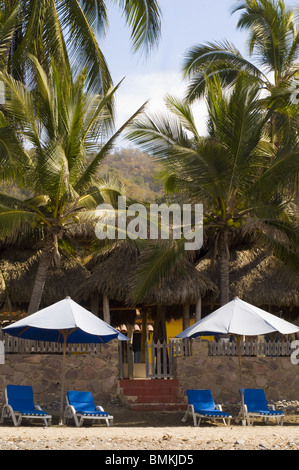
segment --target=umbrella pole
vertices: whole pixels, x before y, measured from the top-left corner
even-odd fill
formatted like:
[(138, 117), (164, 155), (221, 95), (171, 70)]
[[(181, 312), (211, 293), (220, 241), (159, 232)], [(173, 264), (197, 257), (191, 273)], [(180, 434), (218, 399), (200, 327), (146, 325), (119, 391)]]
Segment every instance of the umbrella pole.
[(64, 398), (65, 378), (65, 367), (66, 351), (66, 347), (67, 337), (68, 336), (64, 335), (63, 350), (62, 370), (61, 379), (61, 387), (60, 402), (59, 421), (59, 425), (62, 425), (63, 423), (63, 404)]
[(244, 395), (243, 386), (242, 367), (241, 348), (241, 336), (237, 334), (238, 355), (239, 363), (239, 379), (241, 395), (241, 409), (242, 421), (242, 425), (246, 425), (246, 422), (244, 412)]

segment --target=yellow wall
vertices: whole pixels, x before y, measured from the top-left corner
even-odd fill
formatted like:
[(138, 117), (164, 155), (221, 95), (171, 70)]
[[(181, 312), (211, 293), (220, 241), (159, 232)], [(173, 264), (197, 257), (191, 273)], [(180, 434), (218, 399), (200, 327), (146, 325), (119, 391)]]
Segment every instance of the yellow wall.
[[(175, 338), (176, 335), (183, 331), (183, 323), (182, 319), (177, 319), (179, 320), (171, 320), (170, 322), (166, 322), (167, 342), (168, 344), (170, 338)], [(195, 320), (191, 318), (190, 322), (190, 326), (194, 324)]]
[[(167, 343), (169, 343), (169, 339), (171, 338), (175, 338), (176, 335), (183, 331), (183, 324), (182, 319), (177, 319), (179, 320), (171, 320), (171, 322), (166, 322), (167, 339)], [(215, 337), (206, 336), (208, 337), (203, 337), (208, 340), (213, 341)], [(190, 319), (190, 326), (191, 326), (195, 323), (195, 319)]]
[[(183, 331), (183, 323), (182, 319), (180, 319), (174, 320), (174, 319), (169, 322), (166, 322), (167, 343), (168, 344), (170, 339), (174, 338), (180, 333)], [(153, 333), (152, 333), (148, 335), (148, 342), (150, 345), (153, 339)], [(194, 319), (190, 319), (190, 326), (191, 326), (195, 323), (195, 319), (193, 318)], [(213, 341), (214, 337), (205, 337), (205, 339), (209, 339), (209, 340)]]

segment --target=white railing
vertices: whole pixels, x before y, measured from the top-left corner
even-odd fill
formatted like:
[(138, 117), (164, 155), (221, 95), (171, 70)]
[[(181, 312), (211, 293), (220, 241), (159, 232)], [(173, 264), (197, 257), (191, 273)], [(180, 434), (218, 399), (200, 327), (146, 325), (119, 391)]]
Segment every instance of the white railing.
[(166, 378), (175, 378), (175, 357), (192, 355), (192, 351), (191, 349), (192, 343), (187, 340), (170, 340), (169, 345), (164, 341), (162, 344), (159, 340), (156, 344), (154, 341), (150, 344), (146, 343), (145, 348), (146, 376), (149, 378), (157, 379)]
[(173, 338), (175, 339), (170, 339), (170, 346), (172, 353), (174, 357), (185, 356), (191, 356), (192, 354), (192, 341), (191, 341), (187, 339), (179, 339)]
[[(41, 341), (31, 340), (26, 340), (15, 337), (10, 336), (5, 334), (2, 339), (4, 342), (4, 349), (6, 354), (29, 354), (33, 353), (44, 354), (63, 354), (63, 344), (59, 343)], [(74, 354), (87, 353), (100, 353), (100, 349), (101, 345), (92, 343), (85, 343), (83, 344), (67, 344), (66, 352)]]
[[(183, 340), (171, 339), (169, 344), (157, 342), (145, 345), (146, 363), (155, 363), (158, 370), (168, 367), (172, 368), (173, 358), (181, 356), (192, 356), (192, 341), (188, 340)], [(5, 353), (24, 353), (28, 354), (32, 353), (47, 354), (62, 354), (64, 346), (60, 343), (21, 339), (4, 334), (1, 339), (4, 343)], [(291, 341), (271, 341), (267, 342), (253, 341), (245, 341), (240, 343), (241, 355), (248, 356), (290, 356), (294, 350), (291, 346)], [(217, 341), (208, 341), (209, 356), (238, 356), (238, 343), (224, 340)], [(67, 353), (100, 353), (101, 344), (87, 343), (82, 344), (67, 344)]]
[[(290, 341), (271, 341), (267, 342), (253, 341), (245, 341), (240, 343), (240, 351), (242, 356), (290, 356), (293, 351)], [(233, 342), (222, 340), (218, 342), (209, 342), (209, 356), (238, 356), (238, 346), (237, 342)]]

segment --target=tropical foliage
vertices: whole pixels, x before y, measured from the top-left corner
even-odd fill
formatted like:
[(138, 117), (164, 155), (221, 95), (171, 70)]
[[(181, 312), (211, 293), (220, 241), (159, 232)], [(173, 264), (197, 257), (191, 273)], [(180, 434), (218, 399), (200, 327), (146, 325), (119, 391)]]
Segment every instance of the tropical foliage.
[[(293, 9), (287, 9), (283, 0), (240, 0), (232, 11), (241, 15), (237, 27), (248, 30), (249, 60), (227, 41), (196, 46), (187, 51), (183, 68), (184, 74), (189, 82), (185, 101), (169, 95), (165, 100), (170, 113), (162, 116), (144, 116), (135, 121), (128, 135), (142, 150), (155, 157), (154, 165), (149, 164), (150, 159), (132, 149), (112, 154), (111, 150), (119, 135), (143, 109), (138, 110), (118, 131), (114, 130), (112, 99), (119, 85), (113, 87), (109, 69), (100, 47), (100, 39), (107, 29), (109, 17), (106, 2), (98, 0), (0, 0), (0, 80), (5, 84), (6, 100), (1, 106), (0, 121), (0, 179), (3, 186), (14, 190), (0, 194), (0, 238), (38, 235), (42, 247), (39, 266), (28, 312), (37, 311), (50, 262), (59, 263), (61, 245), (70, 241), (75, 227), (96, 222), (96, 206), (103, 201), (113, 203), (123, 189), (114, 176), (122, 179), (135, 199), (154, 196), (159, 191), (158, 197), (189, 203), (204, 203), (205, 252), (211, 249), (219, 262), (221, 303), (229, 301), (230, 252), (234, 240), (246, 237), (271, 246), (275, 255), (298, 268), (298, 196), (299, 154), (298, 127), (299, 105), (296, 92), (299, 76), (299, 25)], [(183, 239), (161, 243), (139, 242), (142, 252), (139, 268), (136, 272), (132, 301), (137, 302), (187, 256)], [(159, 41), (161, 16), (158, 0), (114, 0), (131, 29), (134, 49), (150, 49)], [(192, 110), (192, 104), (203, 96), (206, 100), (209, 118), (207, 137), (200, 136)], [(153, 173), (161, 168), (167, 196), (162, 195)], [(126, 167), (123, 172), (120, 163), (124, 158)]]
[[(228, 87), (234, 83), (239, 73), (246, 73), (257, 81), (262, 92), (261, 99), (261, 105), (275, 110), (268, 124), (269, 128), (269, 134), (273, 147), (284, 145), (285, 139), (289, 139), (291, 133), (298, 133), (298, 100), (293, 100), (299, 77), (299, 25), (298, 20), (293, 9), (286, 8), (284, 0), (239, 0), (232, 12), (242, 12), (237, 27), (248, 30), (248, 51), (251, 61), (241, 55), (234, 45), (226, 41), (222, 43), (212, 43), (195, 46), (189, 49), (186, 53), (183, 68), (185, 77), (189, 80), (187, 99), (191, 102), (205, 95), (207, 83), (206, 79), (218, 75), (223, 86)], [(297, 175), (293, 183), (297, 187)]]
[[(171, 191), (182, 191), (189, 196), (189, 202), (202, 202), (204, 206), (207, 237), (213, 238), (215, 250), (219, 263), (221, 299), (222, 304), (229, 301), (229, 252), (232, 241), (240, 231), (259, 232), (260, 237), (275, 247), (277, 255), (289, 251), (292, 261), (299, 261), (295, 251), (298, 236), (288, 199), (284, 197), (285, 191), (284, 185), (288, 176), (299, 169), (299, 141), (293, 141), (275, 153), (265, 127), (272, 114), (259, 106), (260, 94), (257, 82), (243, 72), (236, 77), (234, 86), (229, 93), (225, 93), (218, 75), (206, 81), (206, 88), (209, 117), (209, 137), (201, 137), (197, 130), (191, 108), (188, 103), (169, 96), (166, 101), (171, 115), (158, 118), (149, 116), (141, 118), (134, 125), (130, 137), (144, 149), (157, 157), (165, 167), (165, 188)], [(146, 272), (155, 272), (157, 279), (161, 270), (161, 259), (167, 260), (165, 253), (152, 258), (153, 262), (150, 270), (148, 261), (145, 264)], [(145, 281), (141, 266), (141, 278)], [(148, 287), (152, 287), (149, 280)]]
[[(104, 36), (109, 21), (106, 2), (102, 0), (0, 0), (0, 11), (3, 12), (12, 7), (17, 10), (16, 26), (10, 51), (9, 70), (16, 79), (34, 78), (34, 70), (28, 57), (29, 53), (35, 55), (46, 70), (50, 66), (51, 57), (64, 68), (68, 67), (75, 74), (87, 67), (86, 85), (93, 87), (98, 92), (102, 91), (107, 92), (112, 83), (107, 63), (99, 45), (99, 38)], [(160, 10), (157, 0), (120, 0), (112, 2), (118, 5), (132, 31), (131, 36), (134, 50), (143, 49), (148, 50), (157, 43), (160, 33)]]
[(113, 120), (108, 106), (117, 87), (112, 88), (105, 96), (86, 93), (85, 89), (86, 75), (84, 71), (80, 73), (74, 82), (67, 71), (59, 69), (52, 60), (49, 77), (36, 58), (31, 56), (35, 69), (37, 85), (32, 91), (4, 71), (0, 77), (6, 87), (5, 115), (1, 115), (0, 141), (2, 177), (9, 179), (14, 178), (20, 185), (29, 189), (32, 197), (19, 199), (5, 194), (0, 194), (0, 233), (1, 237), (39, 229), (43, 240), (43, 248), (29, 307), (31, 313), (38, 309), (48, 269), (52, 260), (59, 262), (59, 240), (71, 233), (71, 229), (74, 224), (91, 223), (96, 220), (96, 207), (103, 201), (115, 202), (115, 197), (121, 192), (121, 187), (99, 178), (97, 174), (99, 166), (125, 126), (112, 133)]
[(4, 70), (7, 66), (10, 52), (11, 43), (18, 23), (18, 5), (16, 4), (0, 10), (0, 68)]
[(224, 86), (231, 85), (241, 71), (245, 71), (259, 82), (260, 87), (271, 93), (274, 88), (284, 84), (289, 85), (291, 80), (298, 79), (299, 27), (293, 9), (287, 9), (283, 0), (240, 0), (232, 12), (243, 11), (237, 25), (241, 29), (247, 29), (249, 33), (249, 56), (253, 58), (252, 62), (243, 57), (234, 45), (227, 41), (205, 44), (192, 47), (186, 52), (183, 69), (190, 82), (187, 96), (191, 102), (204, 94), (206, 86), (206, 77), (210, 78), (215, 75), (219, 76)]
[[(229, 248), (234, 238), (249, 229), (275, 250), (275, 254), (298, 266), (298, 228), (296, 216), (298, 197), (298, 98), (296, 89), (298, 82), (299, 26), (294, 10), (286, 8), (284, 0), (240, 0), (233, 9), (232, 13), (241, 12), (238, 27), (249, 31), (249, 55), (253, 62), (247, 59), (228, 41), (211, 43), (194, 46), (186, 52), (183, 68), (184, 75), (189, 81), (185, 102), (169, 96), (167, 101), (171, 112), (170, 116), (147, 118), (139, 122), (131, 136), (142, 148), (158, 157), (165, 167), (166, 190), (179, 191), (193, 201), (202, 201), (206, 210), (205, 219), (208, 239), (213, 241), (213, 246), (218, 257), (221, 288), (221, 304), (229, 300)], [(172, 244), (163, 251), (160, 247), (155, 247), (145, 260), (145, 270), (140, 273), (140, 289), (150, 288), (159, 274), (165, 272), (166, 264), (173, 265), (166, 253), (180, 253)], [(209, 114), (209, 136), (203, 139), (198, 133), (190, 105), (202, 97), (206, 98)], [(146, 268), (151, 276), (146, 275)]]

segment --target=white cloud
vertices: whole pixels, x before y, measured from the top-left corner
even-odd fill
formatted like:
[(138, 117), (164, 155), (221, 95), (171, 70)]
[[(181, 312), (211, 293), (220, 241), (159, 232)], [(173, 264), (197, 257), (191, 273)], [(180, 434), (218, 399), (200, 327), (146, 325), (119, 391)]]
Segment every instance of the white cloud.
[(157, 72), (144, 75), (130, 75), (125, 78), (116, 94), (117, 116), (120, 121), (134, 113), (139, 107), (147, 101), (149, 101), (148, 109), (156, 111), (164, 108), (164, 96), (169, 93), (182, 96), (184, 92), (184, 87), (180, 79), (180, 75), (171, 71), (167, 73), (163, 72), (159, 73)]
[[(182, 81), (181, 74), (171, 71), (165, 72), (156, 72), (143, 75), (139, 74), (133, 75), (128, 75), (122, 83), (116, 94), (116, 125), (119, 126), (124, 122), (146, 102), (148, 102), (146, 110), (149, 113), (162, 113), (166, 111), (164, 99), (167, 93), (178, 97), (183, 98), (185, 94), (187, 83)], [(206, 106), (202, 103), (194, 105), (193, 109), (197, 125), (199, 130), (202, 134), (206, 133)]]

